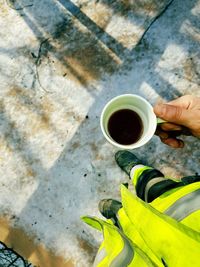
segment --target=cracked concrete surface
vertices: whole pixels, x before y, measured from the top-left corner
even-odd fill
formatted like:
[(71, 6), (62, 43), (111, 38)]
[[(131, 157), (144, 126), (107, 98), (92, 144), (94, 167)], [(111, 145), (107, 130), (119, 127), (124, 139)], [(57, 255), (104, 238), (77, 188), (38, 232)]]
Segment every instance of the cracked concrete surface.
[[(128, 180), (116, 165), (113, 156), (116, 149), (106, 142), (100, 131), (99, 122), (100, 112), (107, 101), (117, 95), (125, 93), (136, 93), (146, 98), (153, 104), (157, 101), (167, 101), (184, 94), (200, 95), (200, 54), (199, 50), (200, 34), (200, 0), (186, 0), (183, 5), (182, 0), (166, 1), (149, 0), (137, 1), (113, 1), (101, 0), (97, 1), (79, 0), (40, 1), (36, 0), (6, 1), (0, 0), (0, 148), (1, 152), (0, 157), (0, 216), (7, 220), (11, 228), (5, 236), (5, 241), (17, 248), (20, 240), (15, 240), (15, 228), (19, 229), (31, 238), (37, 246), (41, 245), (75, 266), (91, 266), (92, 262), (102, 236), (80, 222), (80, 216), (85, 214), (98, 215), (98, 200), (109, 197), (119, 198), (119, 184)], [(168, 176), (178, 177), (199, 172), (199, 143), (196, 138), (186, 137), (186, 147), (181, 150), (174, 150), (161, 144), (156, 136), (147, 145), (134, 151), (140, 157), (161, 170)], [(41, 264), (41, 257), (33, 257), (35, 246), (27, 251), (23, 248), (22, 253), (36, 264)], [(56, 266), (52, 260), (44, 266)], [(0, 230), (1, 240), (3, 235)]]

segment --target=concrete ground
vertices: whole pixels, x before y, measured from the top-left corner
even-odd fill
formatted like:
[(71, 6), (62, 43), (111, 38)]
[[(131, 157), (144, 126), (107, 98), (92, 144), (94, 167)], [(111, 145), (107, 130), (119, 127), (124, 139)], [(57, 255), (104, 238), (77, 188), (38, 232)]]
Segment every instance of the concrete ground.
[[(115, 148), (108, 144), (102, 135), (99, 125), (99, 119), (101, 111), (106, 102), (116, 95), (127, 93), (135, 93), (144, 97), (153, 104), (158, 101), (168, 101), (185, 94), (192, 94), (200, 96), (200, 0), (194, 0), (170, 0), (113, 1), (101, 0), (97, 1), (81, 0), (32, 0), (6, 1), (0, 0), (0, 167), (0, 216), (8, 221), (10, 229), (5, 237), (6, 242), (17, 247), (22, 241), (15, 238), (16, 233), (13, 229), (21, 229), (38, 246), (42, 245), (48, 250), (70, 262), (75, 266), (91, 266), (102, 236), (81, 222), (80, 216), (87, 214), (100, 216), (97, 208), (99, 200), (106, 198), (120, 198), (119, 191), (120, 184), (127, 181), (127, 177), (119, 170), (114, 161)], [(200, 144), (198, 140), (192, 137), (184, 138), (186, 145), (183, 149), (174, 150), (160, 143), (156, 135), (147, 145), (133, 152), (137, 155), (169, 176), (181, 177), (199, 172)], [(35, 251), (23, 249), (22, 254), (34, 261), (31, 256)], [(46, 263), (40, 266), (59, 266), (52, 263)]]

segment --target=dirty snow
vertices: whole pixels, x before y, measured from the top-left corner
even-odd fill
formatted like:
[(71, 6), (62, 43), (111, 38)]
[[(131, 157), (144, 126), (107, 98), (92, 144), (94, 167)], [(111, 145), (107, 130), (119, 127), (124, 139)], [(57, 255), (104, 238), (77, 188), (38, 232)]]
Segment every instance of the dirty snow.
[[(119, 184), (127, 181), (127, 177), (116, 166), (113, 155), (116, 149), (106, 142), (100, 131), (99, 122), (100, 112), (107, 101), (118, 94), (135, 93), (147, 98), (153, 105), (156, 101), (167, 101), (184, 94), (200, 95), (200, 54), (199, 50), (200, 34), (200, 1), (196, 0), (174, 0), (169, 7), (151, 26), (143, 37), (145, 30), (170, 1), (138, 1), (138, 6), (132, 1), (121, 1), (122, 5), (109, 1), (68, 1), (10, 1), (14, 10), (4, 1), (0, 0), (0, 110), (0, 165), (0, 215), (9, 217), (13, 225), (21, 228), (37, 237), (35, 242), (40, 242), (65, 258), (73, 260), (75, 266), (90, 266), (102, 236), (80, 222), (80, 215), (99, 215), (97, 208), (99, 200), (110, 197), (119, 199)], [(166, 175), (179, 177), (199, 172), (199, 141), (191, 137), (185, 138), (187, 144), (183, 150), (174, 150), (161, 144), (156, 136), (148, 144), (134, 152), (144, 160), (163, 171)]]

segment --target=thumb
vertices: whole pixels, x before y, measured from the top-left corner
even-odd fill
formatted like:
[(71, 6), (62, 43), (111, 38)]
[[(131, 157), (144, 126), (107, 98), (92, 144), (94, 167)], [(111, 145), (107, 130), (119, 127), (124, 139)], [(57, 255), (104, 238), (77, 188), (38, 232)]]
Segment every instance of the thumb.
[(191, 110), (186, 109), (181, 107), (167, 104), (159, 104), (154, 107), (154, 111), (157, 116), (169, 122), (182, 125), (187, 127), (191, 127), (190, 126), (192, 120), (192, 117), (194, 117)]

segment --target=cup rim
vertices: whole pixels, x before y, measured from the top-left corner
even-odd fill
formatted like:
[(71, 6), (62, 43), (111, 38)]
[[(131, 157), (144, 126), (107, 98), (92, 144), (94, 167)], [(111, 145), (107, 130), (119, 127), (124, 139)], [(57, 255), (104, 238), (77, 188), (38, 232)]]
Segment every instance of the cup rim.
[[(149, 142), (150, 140), (153, 136), (156, 130), (157, 124), (156, 116), (154, 112), (153, 113), (153, 108), (151, 104), (144, 98), (138, 95), (134, 94), (121, 94), (123, 95), (119, 95), (113, 98), (109, 101), (107, 103), (104, 107), (101, 113), (100, 120), (100, 124), (102, 132), (107, 141), (112, 144), (112, 145), (121, 149), (134, 149), (142, 146)], [(107, 134), (104, 128), (103, 122), (104, 114), (106, 110), (110, 104), (118, 99), (122, 98), (124, 97), (132, 97), (137, 98), (146, 103), (146, 104), (152, 111), (152, 113), (154, 121), (152, 128), (151, 133), (148, 138), (147, 138), (142, 142), (137, 144), (137, 142), (133, 144), (129, 145), (123, 145), (116, 142), (111, 139)]]

